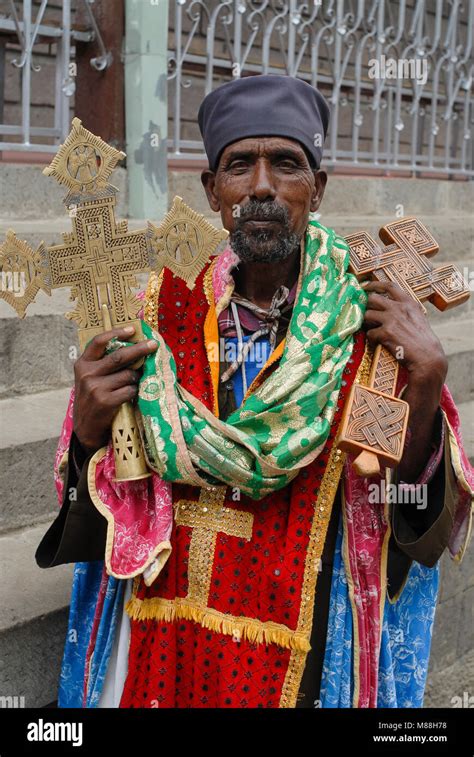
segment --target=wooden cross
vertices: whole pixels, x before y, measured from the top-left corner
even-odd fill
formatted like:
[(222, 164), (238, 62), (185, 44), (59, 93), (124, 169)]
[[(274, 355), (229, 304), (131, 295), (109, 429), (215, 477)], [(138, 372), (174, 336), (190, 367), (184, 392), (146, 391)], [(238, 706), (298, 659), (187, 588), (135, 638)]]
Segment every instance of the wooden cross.
[(252, 530), (254, 517), (252, 513), (224, 506), (226, 491), (227, 486), (219, 486), (211, 489), (202, 488), (198, 502), (186, 500), (180, 500), (174, 505), (176, 525), (192, 527), (188, 567), (188, 590), (187, 599), (207, 607), (211, 583), (211, 578), (216, 542), (218, 532), (250, 541), (252, 536)]
[(459, 305), (471, 296), (459, 270), (453, 264), (446, 264), (435, 269), (427, 259), (439, 252), (439, 246), (425, 226), (415, 218), (402, 218), (381, 228), (379, 232), (380, 239), (388, 246), (382, 248), (365, 232), (358, 232), (345, 237), (350, 247), (350, 269), (360, 281), (368, 279), (397, 282), (403, 289), (419, 302), (428, 300), (441, 311)]
[[(358, 232), (345, 238), (350, 248), (350, 269), (360, 281), (368, 279), (396, 282), (419, 303), (425, 300), (431, 301), (441, 311), (464, 303), (470, 296), (470, 291), (458, 269), (450, 263), (435, 269), (427, 259), (439, 251), (439, 246), (424, 225), (415, 218), (404, 218), (384, 226), (379, 232), (380, 239), (388, 245), (383, 249), (365, 232)], [(369, 476), (377, 475), (380, 471), (379, 461), (391, 467), (396, 466), (400, 462), (403, 452), (409, 412), (409, 404), (394, 396), (398, 373), (398, 363), (388, 350), (378, 344), (375, 352), (368, 386), (354, 383), (344, 411), (338, 443), (341, 449), (351, 452), (360, 452), (353, 465), (360, 475)]]

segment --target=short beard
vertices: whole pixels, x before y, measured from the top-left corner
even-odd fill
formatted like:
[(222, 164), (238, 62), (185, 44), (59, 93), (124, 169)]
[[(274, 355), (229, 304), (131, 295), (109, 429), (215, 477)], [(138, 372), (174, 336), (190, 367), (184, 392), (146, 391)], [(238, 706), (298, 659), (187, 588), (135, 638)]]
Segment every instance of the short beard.
[[(253, 199), (241, 209), (241, 214), (236, 223), (236, 228), (230, 235), (230, 243), (233, 250), (242, 262), (255, 262), (266, 263), (282, 261), (289, 257), (298, 247), (302, 237), (291, 231), (289, 223), (289, 215), (287, 209), (273, 202), (259, 202)], [(281, 230), (275, 238), (274, 232), (269, 232), (262, 229), (249, 233), (241, 227), (243, 221), (256, 214), (263, 219), (273, 219), (281, 222)]]

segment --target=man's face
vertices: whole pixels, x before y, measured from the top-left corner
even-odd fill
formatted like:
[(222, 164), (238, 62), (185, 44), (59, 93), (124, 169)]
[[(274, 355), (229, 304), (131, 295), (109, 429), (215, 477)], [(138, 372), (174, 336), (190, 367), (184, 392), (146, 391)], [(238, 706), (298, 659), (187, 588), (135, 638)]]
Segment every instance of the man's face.
[(304, 149), (297, 141), (281, 137), (257, 137), (241, 139), (227, 146), (222, 152), (216, 174), (206, 169), (201, 176), (211, 209), (220, 211), (223, 225), (229, 232), (232, 247), (243, 262), (272, 262), (286, 258), (297, 248), (306, 228), (310, 212), (316, 211), (320, 204), (327, 178), (325, 172), (312, 169)]

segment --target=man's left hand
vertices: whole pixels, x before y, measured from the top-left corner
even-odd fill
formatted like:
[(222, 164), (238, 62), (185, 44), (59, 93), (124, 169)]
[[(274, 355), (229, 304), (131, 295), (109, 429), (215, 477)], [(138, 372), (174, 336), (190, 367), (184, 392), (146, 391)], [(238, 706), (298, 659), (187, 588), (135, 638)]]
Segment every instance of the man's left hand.
[(446, 377), (448, 365), (442, 345), (430, 326), (428, 320), (419, 303), (396, 283), (376, 282), (369, 282), (363, 285), (368, 295), (368, 300), (364, 323), (369, 341), (373, 344), (383, 344), (408, 371), (412, 380), (425, 381), (440, 390)]
[(411, 440), (404, 453), (398, 468), (400, 479), (407, 482), (414, 482), (425, 467), (432, 450), (436, 414), (439, 407), (443, 385), (447, 374), (447, 360), (440, 342), (430, 327), (428, 320), (419, 303), (395, 283), (369, 282), (363, 286), (368, 295), (368, 301), (364, 324), (367, 331), (367, 338), (373, 344), (380, 344), (387, 348), (391, 353), (408, 371), (408, 384), (402, 398), (410, 405), (409, 426), (411, 430)]

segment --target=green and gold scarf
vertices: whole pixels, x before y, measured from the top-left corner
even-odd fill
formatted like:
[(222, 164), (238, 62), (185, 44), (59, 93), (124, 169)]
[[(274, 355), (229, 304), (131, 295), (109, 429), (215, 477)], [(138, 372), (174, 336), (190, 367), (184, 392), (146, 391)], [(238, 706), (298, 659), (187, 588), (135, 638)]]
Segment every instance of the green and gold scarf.
[(287, 485), (299, 471), (318, 456), (326, 443), (335, 411), (344, 368), (353, 350), (353, 335), (361, 326), (367, 297), (354, 276), (348, 272), (349, 250), (344, 239), (314, 220), (310, 220), (302, 247), (301, 265), (295, 303), (280, 364), (225, 422), (220, 420), (199, 400), (177, 383), (175, 360), (163, 337), (144, 323), (144, 335), (159, 342), (157, 350), (146, 358), (139, 388), (138, 405), (146, 454), (150, 465), (164, 480), (208, 487), (225, 484), (238, 488), (245, 494), (256, 500)]

